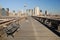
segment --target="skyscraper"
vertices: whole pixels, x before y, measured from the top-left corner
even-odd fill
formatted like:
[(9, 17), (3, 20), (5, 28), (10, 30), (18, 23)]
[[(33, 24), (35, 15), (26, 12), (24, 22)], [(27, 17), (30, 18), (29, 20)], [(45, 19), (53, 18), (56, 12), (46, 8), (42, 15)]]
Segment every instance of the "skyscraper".
[(1, 15), (3, 16), (7, 16), (7, 14), (5, 8), (2, 8), (1, 11), (2, 12)]
[(12, 14), (14, 15), (12, 16), (17, 16), (17, 14), (15, 10), (13, 10)]
[(1, 4), (0, 6), (0, 15), (1, 17), (2, 9)]
[(42, 10), (40, 10), (40, 16), (42, 16)]
[(17, 14), (18, 17), (21, 17), (22, 11), (18, 11)]
[(45, 11), (45, 15), (48, 15), (48, 13), (46, 9)]
[(34, 10), (34, 14), (35, 16), (39, 16), (40, 12), (40, 11), (39, 7), (35, 7)]
[(9, 8), (6, 8), (6, 11), (8, 17), (9, 15)]
[(2, 10), (0, 7), (0, 15), (1, 17)]
[(29, 16), (32, 16), (33, 14), (33, 9), (27, 9), (26, 11)]

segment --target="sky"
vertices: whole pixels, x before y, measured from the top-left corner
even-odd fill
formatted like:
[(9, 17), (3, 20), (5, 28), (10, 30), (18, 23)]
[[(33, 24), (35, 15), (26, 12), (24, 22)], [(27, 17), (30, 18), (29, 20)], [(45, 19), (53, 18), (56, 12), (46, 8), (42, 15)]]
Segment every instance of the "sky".
[(60, 14), (60, 0), (0, 0), (0, 6), (4, 8), (9, 8), (11, 10), (9, 11), (15, 10), (16, 11), (21, 10), (25, 10), (24, 5), (25, 3), (27, 5), (26, 9), (35, 9), (33, 8), (37, 6), (41, 9), (39, 10), (42, 10), (43, 14), (46, 9), (48, 12), (48, 13), (53, 14)]

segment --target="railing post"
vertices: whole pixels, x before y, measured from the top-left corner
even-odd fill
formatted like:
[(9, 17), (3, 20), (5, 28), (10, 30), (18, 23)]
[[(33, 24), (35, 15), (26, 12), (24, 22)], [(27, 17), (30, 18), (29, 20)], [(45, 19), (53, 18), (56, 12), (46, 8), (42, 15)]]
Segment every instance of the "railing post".
[(51, 28), (55, 30), (58, 30), (58, 26), (59, 24), (57, 22), (53, 21), (51, 21)]
[(59, 23), (58, 30), (60, 33), (60, 25)]

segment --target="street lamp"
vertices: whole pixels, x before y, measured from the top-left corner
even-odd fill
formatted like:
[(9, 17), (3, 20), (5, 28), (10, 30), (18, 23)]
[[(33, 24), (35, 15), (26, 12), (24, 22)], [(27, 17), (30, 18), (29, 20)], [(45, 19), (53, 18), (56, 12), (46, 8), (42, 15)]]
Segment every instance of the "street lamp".
[(25, 12), (25, 17), (26, 15), (26, 10), (27, 4), (24, 4)]

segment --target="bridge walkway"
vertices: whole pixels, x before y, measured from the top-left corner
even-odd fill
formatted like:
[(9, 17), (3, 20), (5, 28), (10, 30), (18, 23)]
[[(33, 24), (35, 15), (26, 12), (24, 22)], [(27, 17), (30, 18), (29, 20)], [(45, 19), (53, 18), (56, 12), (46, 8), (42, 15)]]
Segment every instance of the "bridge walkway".
[(22, 22), (20, 22), (20, 26), (21, 24), (20, 29), (19, 31), (14, 33), (14, 38), (10, 36), (7, 37), (6, 35), (5, 38), (7, 40), (60, 40), (60, 39), (57, 35), (52, 32), (47, 28), (39, 22), (32, 18), (33, 17), (28, 17), (28, 19), (26, 20), (22, 20)]

